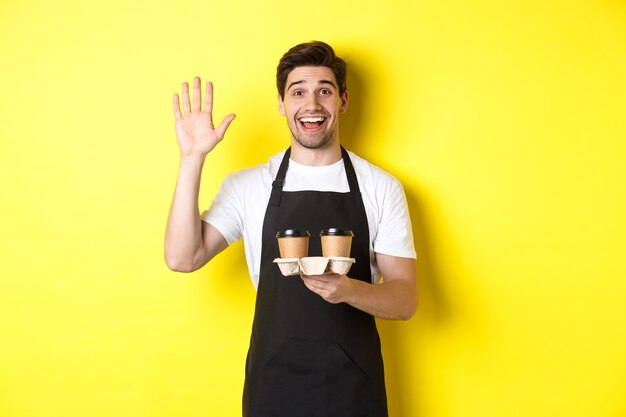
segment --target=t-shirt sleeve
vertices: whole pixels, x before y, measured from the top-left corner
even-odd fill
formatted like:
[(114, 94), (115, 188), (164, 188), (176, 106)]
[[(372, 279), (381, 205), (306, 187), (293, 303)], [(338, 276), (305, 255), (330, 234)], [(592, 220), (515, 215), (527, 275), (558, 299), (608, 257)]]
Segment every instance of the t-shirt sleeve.
[(209, 209), (205, 211), (201, 214), (201, 219), (215, 227), (223, 236), (229, 245), (242, 239), (243, 235), (242, 207), (241, 192), (237, 188), (237, 184), (234, 180), (234, 176), (230, 175), (223, 182)]
[(373, 243), (373, 248), (375, 252), (387, 255), (410, 258), (416, 258), (416, 253), (413, 239), (412, 226), (405, 194), (401, 184), (396, 180), (391, 183), (383, 201), (377, 233)]

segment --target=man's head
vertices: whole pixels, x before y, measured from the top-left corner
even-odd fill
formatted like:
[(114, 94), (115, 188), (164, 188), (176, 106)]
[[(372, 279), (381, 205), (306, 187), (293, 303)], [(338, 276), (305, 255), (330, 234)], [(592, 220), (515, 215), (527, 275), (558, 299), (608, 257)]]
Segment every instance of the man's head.
[(345, 83), (346, 71), (345, 62), (334, 55), (332, 48), (323, 42), (312, 42), (305, 44), (297, 45), (285, 54), (279, 64), (277, 74), (277, 83), (279, 91), (278, 101), (280, 114), (285, 116), (292, 136), (292, 144), (298, 144), (309, 149), (323, 149), (332, 146), (339, 146), (338, 129), (339, 115), (345, 112), (348, 102), (348, 94)]
[(344, 60), (336, 56), (332, 47), (324, 42), (318, 41), (311, 41), (313, 42), (299, 44), (293, 47), (283, 55), (278, 65), (276, 79), (278, 92), (282, 99), (284, 98), (286, 83), (289, 73), (297, 67), (306, 66), (317, 66), (330, 68), (334, 74), (340, 96), (347, 90), (346, 83), (346, 64)]

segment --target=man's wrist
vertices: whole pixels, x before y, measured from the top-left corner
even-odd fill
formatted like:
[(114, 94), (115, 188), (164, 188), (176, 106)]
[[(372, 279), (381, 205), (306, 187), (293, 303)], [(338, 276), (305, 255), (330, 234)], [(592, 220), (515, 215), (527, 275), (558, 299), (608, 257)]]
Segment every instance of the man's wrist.
[(180, 161), (181, 166), (190, 166), (202, 168), (203, 165), (206, 159), (206, 154), (200, 155), (202, 154), (181, 154)]
[(348, 282), (349, 286), (349, 290), (345, 296), (344, 302), (348, 304), (353, 305), (358, 301), (359, 295), (362, 290), (361, 285), (361, 281), (351, 278), (346, 275)]

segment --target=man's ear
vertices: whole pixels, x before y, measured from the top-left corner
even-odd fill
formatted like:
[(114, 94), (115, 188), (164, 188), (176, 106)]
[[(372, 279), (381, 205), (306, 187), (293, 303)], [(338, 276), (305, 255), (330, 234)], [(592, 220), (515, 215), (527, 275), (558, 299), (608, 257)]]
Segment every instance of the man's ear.
[(341, 101), (339, 112), (342, 114), (346, 112), (348, 106), (349, 96), (347, 89), (342, 95), (340, 99)]
[(283, 100), (279, 93), (278, 96), (278, 109), (281, 116), (285, 116), (285, 113), (283, 101)]

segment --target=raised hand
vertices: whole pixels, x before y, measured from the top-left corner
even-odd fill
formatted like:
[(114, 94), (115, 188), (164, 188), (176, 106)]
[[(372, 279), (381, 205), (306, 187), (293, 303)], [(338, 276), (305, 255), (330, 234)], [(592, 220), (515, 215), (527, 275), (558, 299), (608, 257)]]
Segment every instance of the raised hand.
[(223, 138), (227, 129), (235, 117), (234, 113), (226, 116), (217, 128), (214, 127), (212, 114), (213, 100), (213, 86), (211, 82), (207, 82), (204, 104), (204, 109), (202, 109), (201, 102), (201, 81), (199, 77), (195, 77), (193, 89), (193, 110), (192, 108), (189, 95), (189, 87), (187, 82), (182, 83), (182, 101), (184, 113), (181, 113), (178, 94), (174, 94), (173, 101), (176, 134), (181, 153), (181, 156), (206, 156)]

